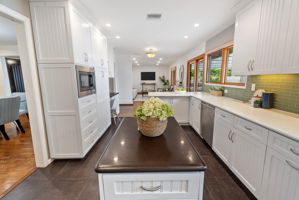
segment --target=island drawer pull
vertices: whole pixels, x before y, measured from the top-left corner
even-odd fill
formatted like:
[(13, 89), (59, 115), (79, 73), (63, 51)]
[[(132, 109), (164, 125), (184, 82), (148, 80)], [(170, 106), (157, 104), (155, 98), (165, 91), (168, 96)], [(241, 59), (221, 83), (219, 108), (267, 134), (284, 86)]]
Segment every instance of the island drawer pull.
[(287, 160), (286, 159), (286, 163), (290, 166), (296, 170), (298, 170), (299, 172), (299, 167), (295, 166), (294, 164)]
[(161, 189), (161, 186), (159, 186), (148, 188), (141, 186), (140, 187), (142, 190), (152, 192), (157, 191)]
[(299, 156), (299, 152), (297, 152), (294, 148), (290, 148), (290, 151), (294, 154)]
[(252, 131), (252, 129), (246, 126), (244, 128), (248, 130), (248, 131)]

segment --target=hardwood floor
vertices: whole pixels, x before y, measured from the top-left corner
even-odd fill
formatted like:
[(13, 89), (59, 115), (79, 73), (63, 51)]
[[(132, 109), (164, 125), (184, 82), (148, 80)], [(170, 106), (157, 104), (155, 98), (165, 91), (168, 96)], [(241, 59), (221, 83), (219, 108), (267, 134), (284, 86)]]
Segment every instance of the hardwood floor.
[(119, 117), (132, 117), (134, 116), (134, 112), (138, 106), (142, 104), (144, 102), (142, 101), (134, 101), (133, 106), (120, 106), (120, 112)]
[[(107, 143), (116, 130), (117, 126), (112, 125), (84, 159), (76, 160), (55, 160), (49, 167), (42, 169), (38, 169), (22, 183), (6, 196), (2, 199), (7, 200), (77, 200), (98, 200), (99, 198), (97, 174), (94, 172), (95, 165)], [(245, 200), (254, 199), (253, 197), (247, 194), (247, 190), (243, 190), (238, 181), (235, 181), (234, 177), (222, 164), (212, 151), (198, 135), (188, 126), (184, 126), (183, 128), (195, 147), (202, 156), (208, 167), (205, 178), (204, 193), (204, 200)]]
[(19, 131), (17, 131), (15, 125), (11, 123), (5, 125), (8, 134), (11, 140), (7, 141), (0, 137), (0, 199), (17, 185), (23, 181), (27, 177), (33, 173), (36, 169), (35, 164), (34, 154), (29, 121), (27, 116), (21, 116), (20, 120), (26, 132), (27, 133), (23, 134)]

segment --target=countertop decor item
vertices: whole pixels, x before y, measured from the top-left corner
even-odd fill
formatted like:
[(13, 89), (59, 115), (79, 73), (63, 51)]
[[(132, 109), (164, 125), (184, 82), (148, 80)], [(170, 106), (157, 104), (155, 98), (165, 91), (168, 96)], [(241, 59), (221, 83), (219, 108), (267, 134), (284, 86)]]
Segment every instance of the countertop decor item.
[(262, 101), (260, 100), (255, 100), (253, 104), (253, 107), (256, 108), (260, 108), (262, 104)]
[(220, 87), (214, 86), (210, 88), (210, 94), (216, 96), (223, 96), (224, 87)]
[(138, 130), (144, 135), (150, 137), (155, 137), (159, 136), (163, 134), (167, 126), (167, 121), (168, 117), (174, 116), (174, 112), (172, 108), (169, 104), (164, 103), (161, 99), (153, 97), (147, 100), (135, 110), (135, 117), (137, 118)]
[(272, 92), (264, 92), (262, 95), (262, 108), (269, 109), (273, 107), (273, 103), (274, 93)]

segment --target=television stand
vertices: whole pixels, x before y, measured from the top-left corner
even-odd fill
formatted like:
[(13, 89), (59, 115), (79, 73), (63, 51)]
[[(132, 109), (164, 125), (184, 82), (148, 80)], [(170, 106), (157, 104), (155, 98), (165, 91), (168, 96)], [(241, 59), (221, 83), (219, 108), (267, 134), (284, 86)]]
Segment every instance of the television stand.
[[(156, 90), (156, 83), (147, 83), (143, 82), (142, 84), (141, 82), (142, 89), (141, 93), (143, 97), (145, 94), (148, 94), (148, 92), (155, 92)], [(145, 88), (143, 87), (145, 86), (151, 86), (152, 88), (153, 89)]]

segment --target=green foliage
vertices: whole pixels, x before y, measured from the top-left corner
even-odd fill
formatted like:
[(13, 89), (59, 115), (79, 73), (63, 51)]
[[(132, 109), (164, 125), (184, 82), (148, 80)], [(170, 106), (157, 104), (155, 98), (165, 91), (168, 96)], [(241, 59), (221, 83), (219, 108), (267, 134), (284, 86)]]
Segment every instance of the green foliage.
[(263, 102), (260, 100), (256, 100), (255, 99), (254, 104), (259, 105)]
[(212, 82), (220, 82), (221, 80), (220, 81), (221, 77), (221, 69), (219, 68), (215, 69), (210, 69), (210, 77), (209, 75), (210, 79), (209, 81)]
[(169, 79), (168, 81), (164, 75), (162, 76), (159, 77), (159, 78), (161, 82), (162, 82), (164, 86), (169, 86)]
[(220, 86), (213, 86), (209, 88), (210, 90), (217, 91), (224, 91), (225, 88)]
[(170, 117), (174, 115), (174, 111), (172, 107), (168, 104), (164, 103), (161, 99), (152, 97), (146, 101), (140, 106), (136, 109), (135, 113), (135, 117), (145, 120), (150, 117), (155, 118), (157, 118), (162, 121), (162, 120), (166, 120), (169, 116)]

